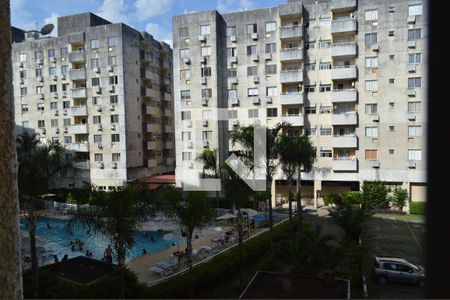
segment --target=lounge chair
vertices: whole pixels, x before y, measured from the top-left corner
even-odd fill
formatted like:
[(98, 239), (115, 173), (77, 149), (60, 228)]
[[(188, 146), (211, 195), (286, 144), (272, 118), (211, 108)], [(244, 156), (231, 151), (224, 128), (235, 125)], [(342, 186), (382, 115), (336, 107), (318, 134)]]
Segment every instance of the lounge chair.
[(178, 262), (174, 261), (160, 261), (162, 262), (158, 262), (155, 266), (166, 270), (173, 270), (177, 268), (178, 266)]
[(167, 269), (165, 269), (155, 266), (151, 267), (148, 270), (150, 274), (156, 274), (161, 276), (162, 277), (170, 275), (173, 273), (173, 270)]

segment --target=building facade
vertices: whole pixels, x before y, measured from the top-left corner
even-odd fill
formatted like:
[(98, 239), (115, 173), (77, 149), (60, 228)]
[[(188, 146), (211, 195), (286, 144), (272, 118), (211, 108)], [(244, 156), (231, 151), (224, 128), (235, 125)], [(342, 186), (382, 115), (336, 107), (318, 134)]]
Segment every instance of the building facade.
[(169, 45), (155, 40), (147, 32), (139, 32), (123, 23), (113, 24), (91, 13), (58, 17), (58, 37), (41, 37), (37, 31), (26, 32), (24, 41), (13, 43), (12, 56), (16, 125), (33, 129), (41, 141), (58, 140), (77, 162), (77, 167), (83, 170), (81, 181), (60, 183), (68, 186), (80, 185), (83, 180), (104, 189), (124, 185), (128, 182), (145, 176), (173, 171), (174, 167), (173, 105), (172, 90), (172, 51)]
[[(426, 185), (426, 142), (427, 32), (427, 1), (413, 0), (350, 0), (290, 1), (277, 7), (223, 14), (213, 11), (182, 15), (173, 17), (175, 126), (177, 185), (183, 186), (182, 173), (188, 169), (202, 170), (201, 163), (194, 158), (206, 148), (218, 149), (220, 160), (225, 160), (233, 149), (229, 142), (229, 133), (236, 124), (250, 124), (255, 118), (270, 126), (282, 121), (290, 122), (298, 132), (308, 135), (317, 149), (317, 160), (312, 171), (302, 175), (303, 197), (315, 199), (328, 193), (358, 190), (364, 180), (384, 180), (387, 184), (408, 188), (412, 201), (424, 201)], [(285, 201), (286, 183), (283, 173), (278, 171), (273, 182), (273, 203), (281, 204)], [(228, 111), (228, 121), (222, 122), (213, 121), (223, 117), (223, 110)]]

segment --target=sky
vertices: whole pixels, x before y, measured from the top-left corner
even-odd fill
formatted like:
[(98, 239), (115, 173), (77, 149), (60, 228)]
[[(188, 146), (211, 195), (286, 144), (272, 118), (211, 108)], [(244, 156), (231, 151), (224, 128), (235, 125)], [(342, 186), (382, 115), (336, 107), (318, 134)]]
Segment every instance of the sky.
[(55, 28), (51, 35), (57, 36), (57, 17), (86, 12), (92, 12), (114, 23), (122, 22), (140, 31), (146, 31), (151, 34), (157, 39), (172, 45), (172, 27), (171, 29), (172, 16), (200, 11), (217, 10), (222, 13), (232, 12), (277, 6), (282, 3), (287, 3), (287, 0), (62, 0), (11, 0), (11, 25), (25, 30), (36, 29), (40, 29), (45, 23), (53, 23)]

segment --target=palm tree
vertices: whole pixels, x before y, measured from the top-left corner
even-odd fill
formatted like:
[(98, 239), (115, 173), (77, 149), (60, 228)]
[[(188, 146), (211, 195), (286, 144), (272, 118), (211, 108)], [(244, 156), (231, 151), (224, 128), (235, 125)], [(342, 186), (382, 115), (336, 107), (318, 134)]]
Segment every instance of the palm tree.
[(28, 229), (30, 237), (30, 245), (33, 281), (33, 294), (37, 297), (38, 287), (38, 279), (37, 272), (38, 262), (36, 252), (36, 211), (41, 204), (40, 196), (44, 194), (58, 181), (66, 179), (75, 179), (78, 175), (78, 169), (74, 167), (74, 161), (66, 157), (65, 149), (57, 142), (50, 142), (46, 144), (40, 144), (35, 134), (31, 134), (24, 132), (18, 136), (17, 140), (18, 176), (19, 200), (21, 207), (25, 210), (28, 223)]
[(279, 149), (279, 153), (281, 164), (281, 170), (285, 173), (286, 179), (288, 183), (288, 193), (289, 215), (289, 220), (292, 224), (292, 180), (295, 174), (297, 166), (296, 161), (297, 163), (297, 157), (296, 146), (294, 136), (289, 134), (283, 133), (280, 138), (279, 145), (278, 144)]
[(0, 166), (0, 176), (2, 179), (0, 183), (0, 234), (1, 238), (0, 253), (0, 279), (2, 283), (0, 285), (0, 299), (23, 299), (22, 280), (20, 257), (20, 240), (17, 177), (16, 154), (14, 132), (14, 107), (12, 81), (11, 54), (11, 41), (10, 8), (9, 1), (0, 1), (0, 39), (2, 46), (0, 50), (0, 94)]
[[(202, 153), (197, 156), (196, 160), (201, 162), (203, 164), (203, 168), (202, 173), (204, 179), (207, 176), (205, 171), (208, 170), (212, 171), (213, 173), (214, 178), (219, 178), (219, 170), (217, 154), (217, 149), (204, 149)], [(219, 191), (216, 191), (216, 196), (217, 208), (219, 208)]]
[(167, 186), (157, 195), (157, 200), (162, 210), (174, 216), (178, 221), (182, 231), (186, 233), (186, 240), (187, 246), (186, 250), (187, 262), (187, 266), (189, 270), (191, 286), (191, 296), (193, 296), (194, 290), (193, 284), (192, 253), (192, 239), (194, 230), (206, 226), (211, 220), (213, 216), (210, 205), (210, 200), (207, 193), (203, 191), (195, 191), (183, 192), (171, 186)]
[(353, 205), (345, 204), (338, 209), (328, 209), (333, 221), (343, 229), (345, 233), (345, 241), (354, 241), (358, 242), (362, 229), (362, 224), (372, 213), (364, 209), (358, 208)]
[[(89, 230), (92, 234), (100, 236), (106, 236), (110, 241), (113, 247), (118, 264), (124, 274), (125, 260), (127, 252), (132, 249), (135, 242), (133, 235), (155, 210), (155, 203), (151, 199), (147, 190), (137, 188), (133, 186), (123, 187), (116, 187), (107, 192), (98, 189), (94, 185), (90, 194), (89, 207), (79, 207), (66, 225), (68, 230), (71, 231), (76, 228), (81, 228), (85, 230)], [(123, 299), (125, 296), (124, 280), (121, 280), (122, 285), (121, 290)]]

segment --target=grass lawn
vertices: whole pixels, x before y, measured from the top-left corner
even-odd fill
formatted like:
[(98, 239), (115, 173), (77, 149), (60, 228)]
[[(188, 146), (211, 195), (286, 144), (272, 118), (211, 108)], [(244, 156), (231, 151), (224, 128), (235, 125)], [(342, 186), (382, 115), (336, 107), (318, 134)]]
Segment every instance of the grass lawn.
[(423, 215), (415, 215), (409, 214), (405, 215), (391, 214), (375, 214), (372, 216), (376, 218), (391, 219), (400, 221), (411, 222), (425, 222), (425, 216)]

